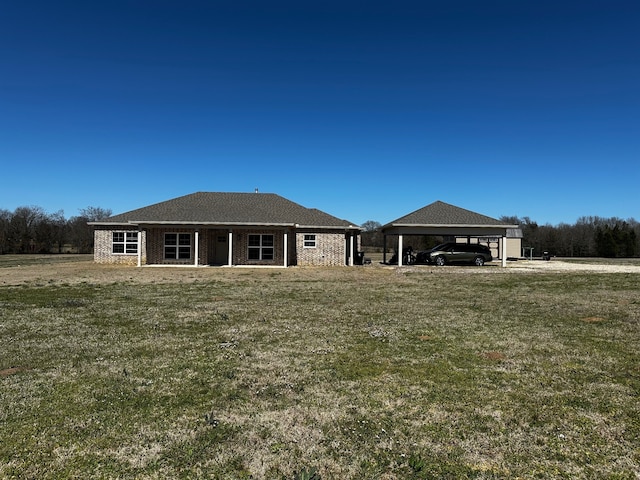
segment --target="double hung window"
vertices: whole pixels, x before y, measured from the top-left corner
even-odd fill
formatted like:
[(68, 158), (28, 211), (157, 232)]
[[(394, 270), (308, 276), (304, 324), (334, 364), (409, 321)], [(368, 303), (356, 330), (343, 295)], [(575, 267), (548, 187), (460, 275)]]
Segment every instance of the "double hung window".
[(303, 247), (306, 248), (316, 248), (316, 235), (314, 234), (305, 234), (304, 236), (304, 240)]
[(191, 259), (191, 234), (187, 233), (165, 233), (164, 242), (164, 259)]
[(250, 234), (248, 237), (248, 260), (274, 260), (274, 235), (266, 234)]
[(112, 252), (115, 254), (138, 254), (138, 231), (121, 231), (119, 232), (112, 232)]

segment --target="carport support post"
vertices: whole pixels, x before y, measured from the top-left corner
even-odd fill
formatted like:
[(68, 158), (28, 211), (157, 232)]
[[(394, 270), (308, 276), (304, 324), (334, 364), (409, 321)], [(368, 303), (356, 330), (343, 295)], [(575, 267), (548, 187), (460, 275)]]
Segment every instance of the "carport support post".
[(387, 246), (387, 237), (386, 233), (383, 237), (383, 263), (386, 264), (387, 262), (386, 256)]
[(507, 247), (507, 241), (506, 243), (507, 238), (506, 236), (502, 236), (501, 241), (501, 265), (502, 267), (506, 267)]
[(402, 266), (402, 262), (403, 242), (403, 235), (399, 233), (398, 240), (398, 250), (397, 254), (398, 264), (399, 267)]
[(230, 230), (228, 234), (228, 265), (229, 267), (233, 265), (232, 260), (232, 246), (233, 234), (231, 230)]

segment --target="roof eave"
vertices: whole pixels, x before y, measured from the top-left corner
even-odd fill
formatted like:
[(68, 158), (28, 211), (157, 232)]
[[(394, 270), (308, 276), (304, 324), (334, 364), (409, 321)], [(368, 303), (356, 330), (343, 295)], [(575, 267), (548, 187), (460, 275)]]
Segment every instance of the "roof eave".
[(98, 226), (129, 226), (131, 222), (122, 221), (124, 222), (111, 222), (99, 221), (96, 221), (92, 222), (87, 222), (87, 225)]
[(189, 225), (206, 226), (226, 226), (249, 227), (290, 227), (310, 229), (331, 229), (360, 230), (360, 227), (352, 225), (304, 225), (295, 223), (269, 222), (217, 222), (195, 221), (160, 221), (138, 220), (130, 220), (121, 222), (88, 222), (89, 225), (104, 226), (125, 226), (156, 225), (162, 226), (171, 225), (181, 225), (185, 226)]
[(139, 225), (187, 225), (210, 226), (261, 226), (284, 227), (291, 227), (295, 225), (294, 223), (268, 222), (219, 222), (197, 221), (163, 221), (131, 220), (128, 224)]
[(386, 224), (382, 229), (388, 228), (399, 227), (403, 227), (436, 228), (519, 228), (519, 225), (491, 224), (430, 224), (396, 223)]
[(295, 224), (295, 228), (306, 229), (331, 229), (336, 230), (334, 229), (355, 230), (361, 230), (361, 228), (357, 226), (351, 225), (311, 225)]

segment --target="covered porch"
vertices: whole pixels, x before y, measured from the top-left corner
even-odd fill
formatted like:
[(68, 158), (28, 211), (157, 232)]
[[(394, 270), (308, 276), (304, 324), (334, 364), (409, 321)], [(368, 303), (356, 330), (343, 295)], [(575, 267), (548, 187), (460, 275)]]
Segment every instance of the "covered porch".
[[(240, 266), (273, 266), (286, 267), (295, 263), (295, 248), (291, 244), (296, 234), (291, 226), (283, 226), (259, 228), (254, 227), (189, 225), (140, 225), (139, 229), (145, 231), (146, 245), (139, 245), (137, 264), (141, 267), (144, 262), (148, 265), (181, 266), (219, 266), (223, 267)], [(143, 260), (143, 251), (146, 251), (146, 259)], [(144, 236), (138, 235), (140, 241)]]
[(358, 247), (358, 230), (302, 229), (295, 225), (267, 225), (263, 226), (225, 225), (192, 225), (178, 224), (168, 225), (140, 224), (138, 228), (137, 266), (147, 265), (170, 266), (190, 266), (197, 267), (208, 266), (229, 267), (236, 266), (259, 267), (279, 267), (284, 268), (295, 265), (305, 265), (340, 264), (350, 266), (354, 266)]

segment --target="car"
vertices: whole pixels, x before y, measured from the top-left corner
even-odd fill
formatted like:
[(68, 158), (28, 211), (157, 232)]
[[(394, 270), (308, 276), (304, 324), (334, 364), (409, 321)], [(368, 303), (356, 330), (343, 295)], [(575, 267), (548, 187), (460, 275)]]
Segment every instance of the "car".
[(419, 252), (416, 257), (417, 263), (427, 263), (442, 266), (446, 264), (465, 263), (481, 266), (493, 260), (491, 252), (489, 248), (483, 245), (477, 244), (453, 243), (450, 242), (441, 244), (428, 251)]

